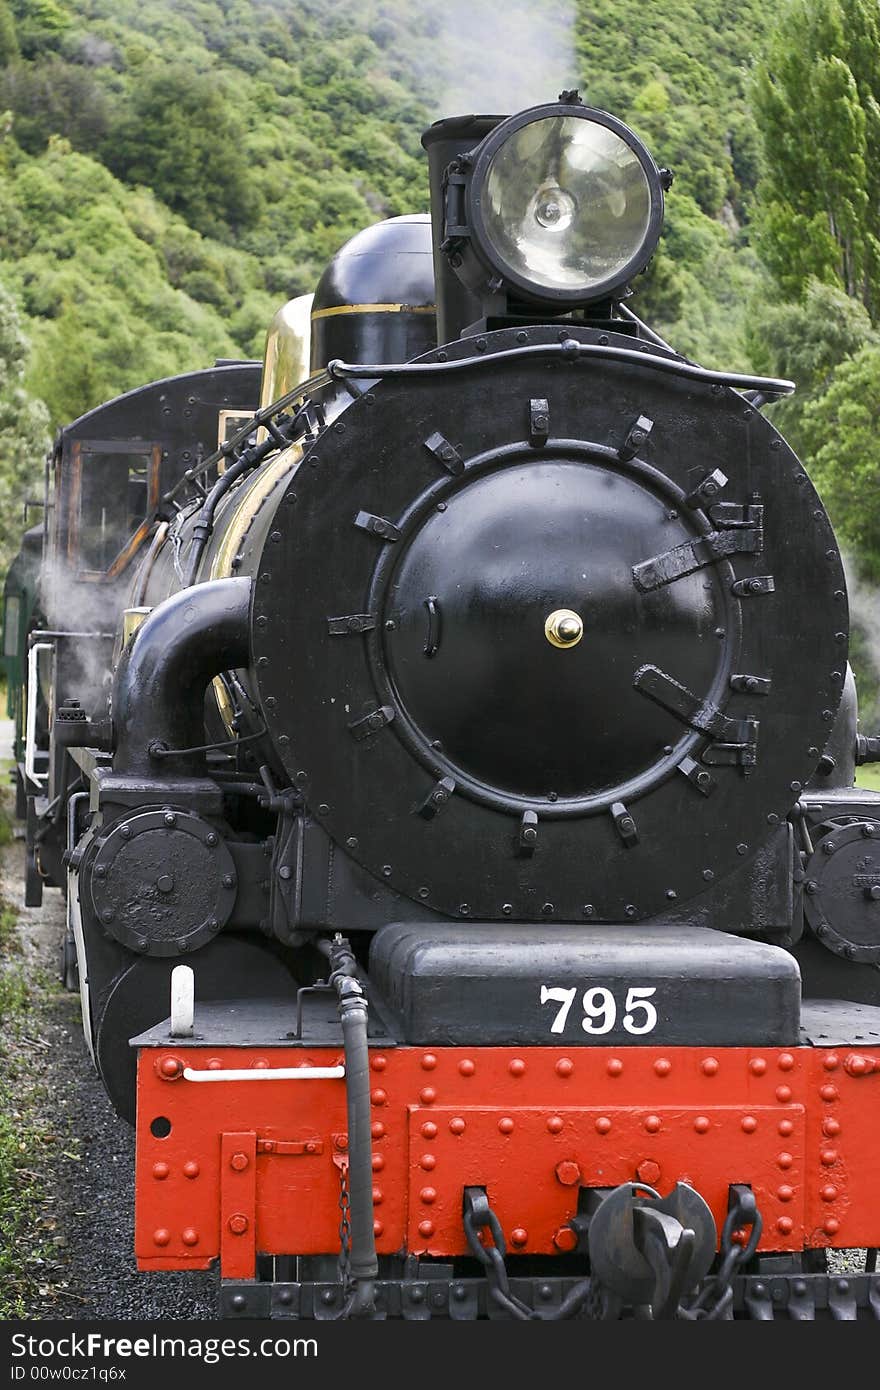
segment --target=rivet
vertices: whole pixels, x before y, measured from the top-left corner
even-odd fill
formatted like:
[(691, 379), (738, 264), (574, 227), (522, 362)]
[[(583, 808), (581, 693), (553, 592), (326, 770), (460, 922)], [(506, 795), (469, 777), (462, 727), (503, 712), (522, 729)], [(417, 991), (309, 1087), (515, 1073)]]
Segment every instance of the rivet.
[(437, 1058), (435, 1054), (427, 1053), (422, 1056), (420, 1064), (423, 1070), (432, 1070), (436, 1068), (437, 1062)]
[(837, 1087), (833, 1084), (828, 1083), (822, 1086), (819, 1093), (822, 1100), (828, 1102), (836, 1101), (839, 1097), (839, 1092)]
[(385, 1125), (380, 1121), (373, 1121), (371, 1125), (371, 1134), (374, 1139), (381, 1139), (386, 1134)]
[(794, 1190), (790, 1185), (782, 1184), (777, 1190), (777, 1196), (780, 1201), (785, 1202), (790, 1202), (794, 1196)]
[(712, 1076), (716, 1075), (719, 1069), (719, 1063), (717, 1059), (713, 1057), (706, 1057), (701, 1064), (701, 1071), (707, 1076)]
[(745, 843), (737, 843), (736, 850), (738, 855), (743, 856), (748, 853), (748, 845)]
[(432, 1122), (426, 1122), (421, 1127), (421, 1133), (423, 1137), (430, 1140), (435, 1138), (438, 1132), (438, 1128), (436, 1124)]
[(822, 1187), (820, 1194), (822, 1201), (826, 1203), (830, 1203), (836, 1200), (838, 1195), (838, 1190), (836, 1186), (830, 1184)]
[(158, 1180), (163, 1180), (168, 1177), (170, 1170), (169, 1166), (166, 1162), (160, 1161), (153, 1164), (152, 1172), (153, 1177)]
[(436, 1156), (432, 1153), (426, 1153), (421, 1156), (419, 1163), (420, 1167), (425, 1171), (432, 1171), (436, 1166), (437, 1161)]
[(558, 1229), (553, 1238), (553, 1242), (557, 1249), (565, 1253), (570, 1253), (577, 1247), (577, 1234), (570, 1226), (565, 1226)]
[(788, 1137), (794, 1132), (794, 1122), (788, 1119), (782, 1119), (778, 1125), (778, 1133), (783, 1137)]
[(749, 1069), (752, 1074), (758, 1076), (763, 1075), (767, 1069), (767, 1064), (765, 1059), (761, 1058), (752, 1058), (749, 1064)]
[(371, 1104), (375, 1107), (379, 1107), (385, 1104), (387, 1100), (387, 1092), (383, 1089), (379, 1088), (371, 1091)]
[(249, 1163), (248, 1156), (242, 1152), (235, 1152), (230, 1159), (230, 1166), (236, 1171), (243, 1171), (248, 1167)]
[(753, 1133), (757, 1129), (758, 1123), (755, 1117), (750, 1115), (745, 1115), (741, 1121), (741, 1128), (746, 1133)]
[(384, 1224), (379, 1220), (374, 1220), (373, 1227), (374, 1236), (378, 1238), (382, 1236), (384, 1232)]
[(850, 1283), (848, 1279), (841, 1278), (836, 1281), (836, 1289), (839, 1293), (844, 1294), (849, 1293), (850, 1289)]
[(179, 1059), (172, 1057), (164, 1057), (160, 1064), (160, 1071), (163, 1077), (170, 1079), (176, 1078), (183, 1072), (183, 1065)]
[(222, 1069), (223, 1063), (221, 1058), (213, 1057), (207, 1060), (207, 1069), (212, 1070), (217, 1070)]
[[(336, 1300), (336, 1296), (335, 1291), (328, 1289), (321, 1292), (321, 1301), (327, 1306), (332, 1305)], [(379, 1223), (374, 1223), (374, 1231), (375, 1229), (375, 1225)]]
[(596, 1130), (599, 1134), (606, 1134), (612, 1129), (612, 1122), (608, 1116), (601, 1116), (596, 1119), (594, 1126)]
[(513, 909), (512, 904), (508, 903), (504, 903), (502, 906), (502, 911), (503, 915), (508, 916), (512, 914)]
[(437, 1092), (435, 1088), (431, 1087), (425, 1087), (421, 1089), (419, 1094), (422, 1104), (427, 1105), (431, 1104), (437, 1099)]
[(435, 1228), (434, 1223), (428, 1220), (424, 1220), (419, 1223), (418, 1230), (420, 1235), (426, 1239), (433, 1236)]
[(573, 1073), (574, 1067), (573, 1061), (567, 1057), (563, 1057), (558, 1060), (555, 1065), (555, 1070), (558, 1076), (565, 1078), (569, 1077)]
[(387, 1058), (382, 1055), (377, 1055), (372, 1057), (370, 1063), (372, 1070), (380, 1072), (385, 1070), (387, 1066)]
[(254, 1069), (268, 1069), (269, 1065), (269, 1062), (267, 1058), (256, 1058), (252, 1064)]
[(822, 1121), (822, 1131), (828, 1137), (833, 1138), (840, 1134), (841, 1128), (840, 1122), (830, 1116)]
[(351, 836), (346, 838), (346, 847), (351, 850), (357, 849), (359, 841), (357, 837)]
[(463, 1076), (468, 1077), (473, 1075), (475, 1071), (475, 1063), (470, 1059), (463, 1059), (458, 1066), (459, 1073)]
[[(783, 1235), (788, 1235), (792, 1232), (794, 1224), (792, 1218), (785, 1216), (777, 1219), (776, 1227), (778, 1232)], [(804, 1284), (801, 1292), (805, 1292), (807, 1286)], [(796, 1286), (794, 1291), (797, 1292)]]
[(453, 1289), (453, 1298), (458, 1302), (463, 1302), (467, 1296), (467, 1290), (461, 1285), (455, 1285)]
[(776, 1088), (775, 1094), (776, 1098), (779, 1103), (788, 1103), (792, 1097), (792, 1090), (790, 1086), (786, 1085), (781, 1085)]
[(555, 1171), (556, 1177), (560, 1184), (567, 1186), (573, 1186), (579, 1183), (581, 1176), (581, 1171), (577, 1162), (573, 1160), (563, 1160), (556, 1165)]
[(528, 1240), (528, 1233), (524, 1228), (516, 1227), (511, 1232), (511, 1243), (515, 1246), (521, 1247), (526, 1245)]
[(777, 1159), (777, 1164), (780, 1169), (786, 1170), (792, 1167), (793, 1161), (793, 1157), (791, 1153), (784, 1151), (778, 1154)]
[(241, 1213), (236, 1213), (230, 1217), (227, 1224), (229, 1230), (232, 1234), (239, 1235), (245, 1234), (249, 1227), (249, 1222), (247, 1216)]
[(564, 1126), (564, 1122), (561, 1116), (549, 1116), (546, 1122), (546, 1127), (549, 1132), (555, 1134), (561, 1132)]
[(189, 1227), (184, 1230), (181, 1237), (183, 1244), (187, 1246), (195, 1246), (198, 1242), (198, 1234), (194, 1228)]
[(432, 1187), (423, 1187), (420, 1192), (420, 1201), (425, 1204), (430, 1205), (435, 1202), (437, 1195), (436, 1189)]
[(514, 1121), (509, 1117), (502, 1117), (498, 1122), (498, 1130), (503, 1134), (508, 1135), (513, 1132), (514, 1126)]
[(783, 1053), (778, 1057), (777, 1064), (780, 1070), (785, 1071), (789, 1071), (793, 1069), (795, 1064), (795, 1057), (790, 1053)]
[[(175, 814), (171, 812), (164, 813), (163, 821), (166, 826), (171, 827), (175, 826), (177, 818)], [(121, 834), (128, 830), (130, 835), (130, 828), (123, 826)]]
[(672, 1068), (672, 1064), (669, 1059), (660, 1057), (654, 1063), (654, 1070), (657, 1075), (661, 1077), (667, 1076), (670, 1072)]
[(694, 1121), (694, 1128), (697, 1133), (706, 1133), (710, 1127), (710, 1121), (708, 1117), (704, 1116), (697, 1116)]
[(516, 1058), (509, 1063), (508, 1069), (511, 1075), (518, 1077), (522, 1076), (526, 1070), (526, 1063), (522, 1059)]
[(644, 1125), (645, 1130), (650, 1133), (655, 1133), (659, 1131), (661, 1127), (661, 1120), (659, 1116), (655, 1115), (650, 1115), (645, 1118)]
[(623, 1062), (617, 1058), (610, 1058), (606, 1065), (607, 1074), (615, 1077), (621, 1075), (623, 1071)]
[(164, 1228), (154, 1230), (153, 1239), (154, 1244), (161, 1247), (167, 1246), (170, 1241), (170, 1232)]
[(836, 1235), (840, 1227), (840, 1223), (838, 1218), (830, 1217), (823, 1222), (823, 1230), (826, 1235), (831, 1236)]
[(829, 1167), (834, 1165), (838, 1158), (838, 1153), (836, 1149), (832, 1148), (826, 1148), (821, 1151), (820, 1160), (823, 1166)]
[(456, 1135), (460, 1135), (465, 1131), (466, 1123), (464, 1119), (460, 1117), (455, 1117), (449, 1121), (450, 1132)]

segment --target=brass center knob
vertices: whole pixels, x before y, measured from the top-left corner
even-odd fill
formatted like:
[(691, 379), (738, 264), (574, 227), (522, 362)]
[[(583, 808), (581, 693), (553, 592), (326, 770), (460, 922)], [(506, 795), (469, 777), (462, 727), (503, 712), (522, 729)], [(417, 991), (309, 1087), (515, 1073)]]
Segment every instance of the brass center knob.
[(545, 635), (550, 644), (561, 649), (573, 647), (579, 643), (583, 635), (583, 622), (579, 615), (568, 609), (560, 609), (550, 613), (545, 622)]

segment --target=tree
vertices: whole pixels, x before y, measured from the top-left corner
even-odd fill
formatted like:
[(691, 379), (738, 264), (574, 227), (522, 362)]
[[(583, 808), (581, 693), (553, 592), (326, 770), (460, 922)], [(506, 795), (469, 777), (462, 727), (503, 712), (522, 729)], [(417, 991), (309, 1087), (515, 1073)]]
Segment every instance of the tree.
[(873, 342), (839, 365), (828, 388), (804, 407), (800, 428), (804, 450), (810, 460), (810, 473), (824, 498), (841, 543), (857, 554), (859, 574), (875, 583), (880, 583), (880, 396), (880, 345)]
[(0, 68), (15, 61), (19, 55), (19, 49), (14, 18), (5, 0), (0, 0)]
[(149, 70), (134, 88), (129, 112), (107, 141), (102, 151), (105, 164), (128, 183), (149, 185), (160, 199), (205, 235), (216, 234), (224, 223), (235, 229), (251, 225), (259, 215), (259, 199), (250, 183), (244, 149), (245, 127), (237, 112), (234, 92), (219, 77), (180, 66)]
[(38, 489), (42, 476), (42, 461), (49, 444), (49, 417), (45, 404), (25, 391), (22, 381), (29, 345), (21, 329), (19, 314), (13, 297), (0, 282), (0, 572), (5, 572), (17, 548), (21, 530), (21, 512), (23, 502), (30, 488)]
[(766, 58), (756, 66), (753, 87), (753, 105), (763, 142), (765, 173), (759, 186), (758, 249), (785, 295), (798, 299), (811, 277), (841, 286), (849, 296), (860, 299), (875, 322), (880, 318), (880, 11), (875, 0), (792, 0), (768, 42)]

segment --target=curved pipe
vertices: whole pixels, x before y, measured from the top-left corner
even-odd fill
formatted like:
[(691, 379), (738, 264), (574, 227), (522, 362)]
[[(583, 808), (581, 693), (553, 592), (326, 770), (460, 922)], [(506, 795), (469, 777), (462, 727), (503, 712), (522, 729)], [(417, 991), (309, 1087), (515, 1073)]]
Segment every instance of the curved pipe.
[[(246, 576), (210, 581), (172, 595), (153, 610), (123, 654), (115, 673), (112, 710), (115, 734), (114, 772), (155, 775), (157, 764), (150, 756), (150, 746), (160, 744), (173, 748), (190, 748), (204, 743), (204, 695), (210, 680), (223, 671), (248, 665), (250, 659), (249, 618), (251, 580)], [(196, 775), (204, 768), (204, 753), (195, 752), (175, 760), (175, 774)]]

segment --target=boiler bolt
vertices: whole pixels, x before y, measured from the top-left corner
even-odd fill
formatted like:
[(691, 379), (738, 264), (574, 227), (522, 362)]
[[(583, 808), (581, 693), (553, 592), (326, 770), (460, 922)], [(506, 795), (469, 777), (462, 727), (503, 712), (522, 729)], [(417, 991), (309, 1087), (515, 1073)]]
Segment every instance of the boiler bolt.
[(556, 1165), (555, 1171), (557, 1179), (562, 1185), (571, 1186), (578, 1184), (581, 1176), (581, 1171), (576, 1161), (572, 1160), (564, 1160)]
[(215, 847), (218, 842), (218, 836), (214, 832), (210, 832), (206, 837), (206, 844), (210, 847)]
[(223, 876), (222, 883), (223, 887), (229, 889), (233, 888), (235, 884), (235, 880), (232, 874), (227, 874)]
[[(171, 812), (166, 812), (163, 818), (165, 826), (172, 827), (176, 825), (176, 815)], [(123, 830), (127, 829), (123, 826)]]
[(238, 1213), (231, 1216), (228, 1221), (228, 1229), (232, 1234), (239, 1235), (246, 1233), (249, 1227), (249, 1220), (244, 1214)]
[(239, 1172), (245, 1170), (249, 1164), (248, 1156), (242, 1152), (235, 1152), (230, 1159), (230, 1165), (232, 1169)]

